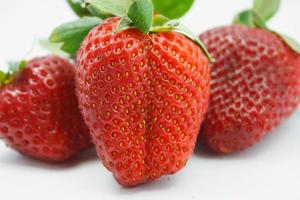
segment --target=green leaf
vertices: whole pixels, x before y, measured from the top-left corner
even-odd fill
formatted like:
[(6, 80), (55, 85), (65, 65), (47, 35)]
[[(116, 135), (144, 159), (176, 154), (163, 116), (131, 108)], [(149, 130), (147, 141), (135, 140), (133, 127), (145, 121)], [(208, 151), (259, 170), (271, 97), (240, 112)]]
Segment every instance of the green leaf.
[(90, 10), (94, 10), (94, 13), (103, 13), (110, 14), (121, 17), (126, 16), (129, 8), (130, 6), (135, 0), (86, 0), (84, 1), (85, 7), (86, 7)]
[(242, 12), (237, 15), (236, 16), (234, 19), (234, 23), (237, 24), (245, 25), (251, 27), (255, 27), (253, 16), (252, 10), (247, 10)]
[(28, 63), (26, 60), (23, 60), (19, 61), (12, 61), (8, 62), (9, 67), (8, 74), (11, 76), (19, 73), (25, 68)]
[(265, 22), (255, 11), (251, 10), (247, 10), (240, 13), (235, 17), (234, 22), (235, 24), (239, 24), (254, 28), (261, 28), (268, 29), (266, 24)]
[(280, 6), (281, 1), (279, 0), (254, 0), (253, 9), (244, 11), (237, 15), (234, 20), (234, 23), (244, 25), (255, 28), (260, 28), (270, 32), (272, 32), (278, 35), (291, 49), (300, 54), (300, 45), (297, 41), (286, 35), (278, 33), (279, 32), (274, 31), (268, 27), (266, 22), (272, 17), (275, 15), (278, 10)]
[(202, 50), (207, 57), (209, 61), (213, 62), (214, 60), (212, 56), (210, 54), (205, 46), (199, 38), (190, 30), (186, 27), (175, 20), (167, 21), (167, 22), (161, 26), (157, 26), (153, 28), (155, 29), (151, 29), (151, 32), (167, 32), (172, 31), (177, 32), (185, 36), (195, 42)]
[(119, 31), (125, 30), (129, 28), (134, 28), (132, 21), (126, 17), (122, 18), (118, 23), (117, 28), (113, 31), (116, 33), (121, 32)]
[(254, 0), (253, 6), (253, 10), (258, 13), (258, 15), (264, 20), (262, 21), (267, 21), (273, 17), (276, 13), (278, 10), (280, 6), (281, 1), (279, 0)]
[(147, 34), (151, 28), (153, 16), (153, 6), (151, 2), (151, 0), (136, 0), (129, 8), (128, 12), (128, 16), (131, 20), (136, 28), (137, 28), (141, 31)]
[(14, 81), (14, 78), (18, 76), (27, 65), (29, 63), (25, 60), (20, 60), (22, 61), (12, 61), (8, 62), (9, 69), (8, 70), (6, 73), (0, 70), (0, 86), (6, 85), (9, 84)]
[(27, 66), (28, 62), (29, 61), (23, 60), (22, 59), (19, 63), (19, 70), (22, 70)]
[(111, 14), (103, 10), (100, 10), (102, 9), (98, 7), (93, 4), (91, 4), (91, 5), (87, 7), (87, 10), (93, 15), (91, 16), (95, 16), (98, 17), (102, 19), (106, 19), (112, 16)]
[(55, 43), (51, 42), (48, 40), (40, 40), (39, 42), (42, 47), (52, 53), (52, 54), (67, 58), (70, 58), (71, 57), (70, 54), (69, 54), (62, 50), (62, 45), (64, 44), (60, 43)]
[(152, 1), (154, 5), (154, 10), (159, 14), (161, 14), (171, 19), (176, 19), (182, 17), (192, 6), (194, 2), (194, 0), (152, 0)]
[(265, 29), (269, 30), (268, 29), (266, 22), (265, 23), (264, 19), (262, 19), (260, 15), (257, 15), (259, 14), (255, 12), (257, 11), (252, 11), (253, 19), (253, 21), (256, 27)]
[(90, 30), (101, 23), (103, 21), (99, 18), (95, 17), (84, 17), (80, 19), (75, 21), (64, 24), (56, 28), (51, 34), (49, 38), (50, 42), (55, 43), (60, 43), (62, 44), (61, 49), (72, 55), (75, 55), (80, 46), (82, 41), (86, 37)]
[(168, 32), (173, 31), (176, 27), (180, 25), (180, 23), (178, 21), (174, 20), (170, 21), (169, 19), (164, 17), (165, 16), (158, 15), (160, 16), (155, 16), (153, 22), (154, 20), (154, 25), (151, 27), (150, 32)]
[(276, 34), (280, 36), (289, 47), (297, 53), (300, 54), (300, 43), (299, 43), (294, 39), (284, 34), (276, 33)]
[(166, 17), (162, 15), (157, 15), (159, 14), (155, 15), (154, 14), (152, 25), (153, 27), (157, 26), (161, 26), (170, 20), (171, 19), (169, 19)]
[(75, 13), (77, 15), (80, 17), (87, 16), (91, 16), (91, 14), (87, 9), (82, 6), (83, 2), (83, 0), (67, 0), (68, 3), (71, 8)]
[(7, 75), (5, 72), (1, 71), (0, 72), (0, 86), (2, 86), (6, 79)]

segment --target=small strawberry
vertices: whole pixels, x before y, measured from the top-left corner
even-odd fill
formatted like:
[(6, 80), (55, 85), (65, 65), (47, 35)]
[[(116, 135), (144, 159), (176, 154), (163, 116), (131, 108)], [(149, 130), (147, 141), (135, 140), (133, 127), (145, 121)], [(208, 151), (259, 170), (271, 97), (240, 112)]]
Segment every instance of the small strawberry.
[(28, 64), (23, 61), (21, 65), (25, 69), (17, 68), (7, 74), (1, 72), (0, 103), (0, 135), (5, 141), (10, 146), (23, 154), (40, 159), (50, 161), (64, 161), (77, 153), (77, 152), (90, 146), (91, 144), (88, 130), (84, 123), (79, 110), (75, 90), (75, 73), (74, 66), (66, 60), (56, 56), (47, 56), (49, 57), (36, 58), (28, 62)]
[(265, 8), (259, 7), (258, 1), (255, 0), (254, 9), (243, 12), (237, 17), (236, 21), (239, 25), (234, 25), (221, 27), (210, 30), (200, 36), (216, 60), (212, 65), (211, 97), (208, 113), (204, 122), (200, 139), (204, 143), (208, 145), (213, 150), (220, 153), (230, 153), (245, 149), (257, 143), (264, 135), (280, 125), (280, 123), (294, 112), (300, 100), (300, 52), (296, 44), (291, 39), (271, 31), (266, 26), (264, 21), (270, 18), (277, 10), (269, 11), (268, 8), (278, 8), (278, 5), (269, 5)]
[[(83, 42), (77, 56), (77, 64), (78, 68), (76, 78), (79, 102), (85, 121), (89, 128), (99, 156), (105, 167), (113, 173), (118, 182), (124, 186), (134, 186), (158, 178), (163, 175), (176, 173), (184, 166), (193, 152), (200, 125), (206, 112), (209, 93), (209, 75), (208, 60), (198, 39), (185, 32), (179, 23), (158, 15), (152, 20), (153, 15), (151, 0), (138, 0), (128, 3), (128, 9), (124, 9), (125, 13), (112, 11), (111, 13), (124, 18), (113, 17), (106, 20), (100, 25), (95, 27), (88, 35)], [(96, 1), (89, 1), (88, 6), (117, 8), (114, 1)]]

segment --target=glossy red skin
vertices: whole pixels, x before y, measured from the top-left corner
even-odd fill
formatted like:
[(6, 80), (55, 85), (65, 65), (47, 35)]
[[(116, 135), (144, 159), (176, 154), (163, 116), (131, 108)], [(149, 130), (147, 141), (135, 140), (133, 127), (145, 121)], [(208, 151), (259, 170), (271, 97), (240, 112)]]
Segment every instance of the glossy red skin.
[(26, 67), (16, 79), (10, 84), (1, 88), (0, 93), (0, 135), (8, 145), (25, 155), (43, 160), (56, 162), (68, 159), (81, 150), (91, 146), (89, 133), (80, 113), (75, 91), (75, 74), (74, 65), (70, 64), (67, 60), (54, 56), (48, 56), (34, 59), (30, 61)]
[(101, 25), (92, 30), (84, 41), (78, 54), (77, 61), (78, 69), (76, 78), (77, 82), (77, 91), (80, 107), (86, 122), (91, 132), (99, 156), (106, 168), (112, 172), (119, 183), (125, 186), (134, 186), (158, 178), (163, 175), (175, 173), (184, 167), (194, 148), (200, 125), (206, 112), (209, 93), (209, 75), (208, 60), (196, 44), (180, 34), (174, 33), (161, 33), (145, 35), (136, 29), (129, 29), (116, 34), (112, 32), (116, 27), (118, 18), (112, 18), (107, 20)]
[(275, 34), (264, 30), (251, 28), (243, 26), (234, 25), (232, 26), (222, 27), (211, 30), (199, 36), (205, 44), (212, 55), (217, 61), (211, 65), (212, 72), (211, 91), (211, 98), (207, 116), (204, 122), (200, 140), (207, 145), (213, 150), (219, 153), (229, 153), (239, 151), (247, 148), (259, 142), (264, 135), (280, 125), (281, 122), (293, 113), (298, 105), (300, 97), (300, 85), (299, 81), (300, 73), (300, 55), (296, 53), (291, 49)]

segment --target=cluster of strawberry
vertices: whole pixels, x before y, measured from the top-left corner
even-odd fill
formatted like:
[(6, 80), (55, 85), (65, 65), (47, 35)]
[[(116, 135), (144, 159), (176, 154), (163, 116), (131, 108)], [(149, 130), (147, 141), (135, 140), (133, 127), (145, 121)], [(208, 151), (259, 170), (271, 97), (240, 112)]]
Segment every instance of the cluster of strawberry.
[[(8, 145), (25, 155), (54, 162), (61, 162), (69, 159), (84, 149), (95, 146), (99, 157), (106, 168), (111, 171), (118, 182), (124, 186), (134, 186), (158, 178), (163, 175), (176, 173), (184, 167), (194, 150), (197, 139), (217, 153), (231, 153), (245, 149), (256, 143), (295, 111), (300, 101), (300, 46), (292, 39), (269, 29), (265, 23), (277, 12), (280, 1), (255, 0), (253, 8), (237, 15), (233, 25), (213, 29), (197, 37), (179, 22), (172, 19), (182, 16), (191, 6), (193, 1), (172, 1), (178, 4), (169, 4), (163, 1), (137, 0), (67, 0), (71, 7), (81, 18), (75, 21), (64, 24), (55, 29), (48, 40), (53, 43), (58, 43), (61, 49), (70, 55), (70, 60), (56, 56), (48, 56), (14, 64), (7, 73), (0, 72), (0, 135)], [(174, 14), (176, 7), (181, 9)], [(72, 58), (76, 63), (72, 64)]]

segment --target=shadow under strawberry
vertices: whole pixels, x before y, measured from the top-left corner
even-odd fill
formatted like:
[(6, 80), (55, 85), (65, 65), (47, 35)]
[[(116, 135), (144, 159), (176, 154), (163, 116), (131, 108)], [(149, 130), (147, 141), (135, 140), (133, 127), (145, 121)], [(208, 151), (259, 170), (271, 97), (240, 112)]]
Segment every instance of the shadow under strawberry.
[(35, 168), (47, 171), (48, 170), (52, 170), (56, 171), (67, 170), (86, 165), (90, 163), (98, 162), (97, 155), (95, 151), (96, 150), (92, 148), (90, 149), (84, 150), (78, 154), (67, 160), (66, 161), (57, 163), (58, 162), (45, 162), (42, 160), (33, 158), (28, 156), (17, 155), (13, 155), (10, 153), (1, 155), (0, 161), (2, 165), (11, 166), (17, 166), (23, 168)]

